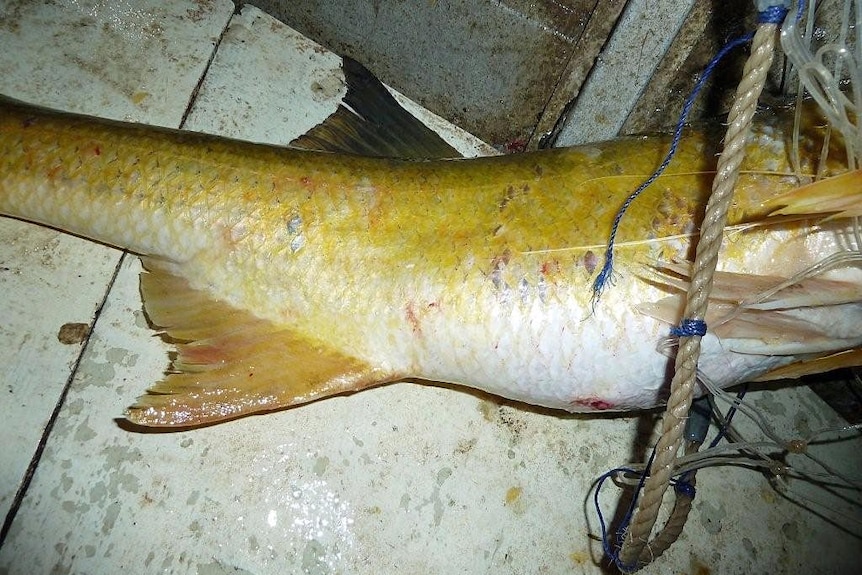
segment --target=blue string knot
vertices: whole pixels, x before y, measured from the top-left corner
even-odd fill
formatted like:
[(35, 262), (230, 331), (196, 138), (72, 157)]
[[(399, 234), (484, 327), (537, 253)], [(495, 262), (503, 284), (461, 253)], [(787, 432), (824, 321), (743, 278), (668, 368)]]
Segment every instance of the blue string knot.
[(679, 325), (671, 328), (671, 335), (679, 337), (704, 336), (707, 331), (707, 325), (704, 320), (686, 318), (681, 321)]

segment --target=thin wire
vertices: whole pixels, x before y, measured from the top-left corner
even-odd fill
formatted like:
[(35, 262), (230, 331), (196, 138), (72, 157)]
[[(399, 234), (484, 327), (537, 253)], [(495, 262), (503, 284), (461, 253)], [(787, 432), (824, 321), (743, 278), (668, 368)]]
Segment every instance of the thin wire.
[(714, 439), (712, 440), (707, 449), (713, 448), (728, 434), (731, 421), (737, 411), (737, 406), (742, 403), (742, 401), (748, 389), (748, 385), (746, 384), (737, 392), (736, 401), (732, 404), (727, 413), (724, 417), (718, 433)]

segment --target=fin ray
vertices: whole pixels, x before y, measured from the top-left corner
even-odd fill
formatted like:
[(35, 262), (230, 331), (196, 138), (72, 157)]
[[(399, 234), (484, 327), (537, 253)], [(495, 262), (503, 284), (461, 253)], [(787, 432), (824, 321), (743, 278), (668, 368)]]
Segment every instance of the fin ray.
[(813, 375), (844, 368), (862, 367), (862, 348), (857, 348), (823, 356), (799, 361), (768, 372), (759, 377), (754, 381), (772, 381), (782, 379), (791, 379), (809, 375)]
[[(862, 300), (862, 286), (855, 283), (813, 277), (792, 281), (782, 277), (724, 272), (716, 272), (708, 310), (705, 320), (711, 332), (721, 338), (726, 349), (740, 353), (786, 355), (833, 353), (841, 349), (842, 338), (822, 321), (813, 321), (811, 315), (805, 312), (806, 308), (820, 308), (822, 313), (839, 310), (846, 304), (856, 304)], [(658, 301), (641, 304), (637, 308), (640, 312), (675, 326), (680, 319), (690, 278), (690, 264), (672, 263), (655, 266), (649, 280), (675, 293)], [(851, 346), (859, 343), (849, 340), (845, 344)]]

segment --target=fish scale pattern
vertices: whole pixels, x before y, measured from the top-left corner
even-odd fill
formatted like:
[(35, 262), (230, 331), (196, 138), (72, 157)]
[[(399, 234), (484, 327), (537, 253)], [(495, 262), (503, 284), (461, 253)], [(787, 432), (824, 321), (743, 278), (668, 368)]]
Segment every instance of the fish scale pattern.
[[(685, 139), (667, 172), (632, 205), (618, 232), (615, 283), (595, 305), (590, 288), (600, 265), (608, 230), (618, 206), (664, 155), (666, 140), (636, 138), (572, 149), (458, 161), (412, 162), (290, 150), (159, 129), (47, 114), (0, 103), (0, 213), (42, 223), (169, 262), (170, 270), (201, 295), (264, 321), (314, 350), (333, 350), (352, 365), (366, 365), (382, 378), (415, 377), (459, 383), (530, 403), (578, 411), (648, 407), (656, 403), (667, 380), (668, 358), (656, 349), (669, 330), (667, 322), (642, 313), (638, 307), (676, 293), (673, 288), (644, 278), (644, 266), (686, 258), (709, 186), (712, 157), (707, 134)], [(722, 256), (723, 265), (743, 274), (786, 275), (821, 257), (829, 242), (809, 243), (810, 227), (752, 227), (731, 237)], [(730, 222), (749, 225), (765, 215), (763, 202), (793, 188), (793, 179), (775, 173), (789, 170), (778, 145), (763, 145), (763, 138), (783, 139), (775, 126), (757, 135)], [(729, 351), (715, 338), (704, 339), (705, 365), (718, 366), (710, 378), (729, 383), (775, 366), (754, 357), (724, 362)], [(366, 386), (374, 383), (364, 376), (353, 378)], [(290, 361), (302, 361), (295, 349)]]

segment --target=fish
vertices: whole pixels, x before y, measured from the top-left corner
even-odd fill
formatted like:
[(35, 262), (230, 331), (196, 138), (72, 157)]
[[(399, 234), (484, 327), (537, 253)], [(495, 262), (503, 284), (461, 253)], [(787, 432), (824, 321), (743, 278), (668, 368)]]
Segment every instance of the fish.
[[(660, 164), (669, 143), (667, 137), (631, 137), (576, 147), (470, 159), (452, 158), (440, 147), (401, 159), (336, 145), (352, 115), (340, 117), (341, 129), (319, 131), (313, 149), (280, 147), (50, 111), (5, 99), (0, 100), (0, 213), (130, 251), (143, 260), (140, 289), (149, 324), (176, 348), (164, 374), (125, 412), (130, 423), (145, 427), (189, 428), (264, 413), (402, 380), (442, 382), (533, 405), (572, 412), (629, 411), (658, 407), (666, 397), (674, 351), (668, 329), (679, 321), (699, 224), (715, 166), (717, 135), (707, 130), (686, 135), (667, 171), (632, 204), (618, 231), (613, 282), (596, 302), (591, 292), (614, 215), (625, 197)], [(805, 132), (803, 172), (831, 175), (802, 189), (790, 162), (787, 121), (767, 115), (753, 131), (720, 256), (698, 375), (720, 386), (862, 364), (862, 276), (857, 264), (793, 279), (835, 252), (858, 250), (857, 218), (862, 204), (862, 173), (818, 165), (824, 130), (812, 121)]]

